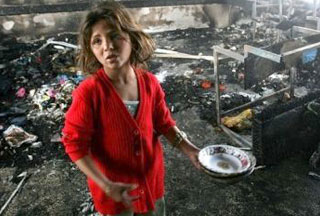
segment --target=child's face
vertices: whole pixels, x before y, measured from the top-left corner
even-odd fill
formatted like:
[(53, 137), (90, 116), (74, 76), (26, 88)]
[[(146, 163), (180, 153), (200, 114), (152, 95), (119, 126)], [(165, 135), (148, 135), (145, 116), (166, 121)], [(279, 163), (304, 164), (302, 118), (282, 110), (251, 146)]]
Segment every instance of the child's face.
[(90, 46), (93, 53), (97, 59), (103, 66), (104, 68), (109, 69), (117, 70), (129, 65), (130, 63), (130, 57), (132, 49), (130, 38), (128, 34), (124, 32), (120, 32), (116, 31), (110, 27), (105, 20), (99, 20), (92, 28), (92, 35), (90, 41)]

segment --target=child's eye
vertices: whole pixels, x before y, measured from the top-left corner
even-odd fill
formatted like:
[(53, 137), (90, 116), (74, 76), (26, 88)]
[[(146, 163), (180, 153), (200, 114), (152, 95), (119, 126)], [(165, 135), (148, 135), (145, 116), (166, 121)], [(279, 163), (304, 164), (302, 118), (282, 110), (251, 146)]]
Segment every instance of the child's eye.
[(92, 43), (93, 45), (97, 45), (101, 44), (102, 40), (98, 38), (97, 38), (93, 40)]

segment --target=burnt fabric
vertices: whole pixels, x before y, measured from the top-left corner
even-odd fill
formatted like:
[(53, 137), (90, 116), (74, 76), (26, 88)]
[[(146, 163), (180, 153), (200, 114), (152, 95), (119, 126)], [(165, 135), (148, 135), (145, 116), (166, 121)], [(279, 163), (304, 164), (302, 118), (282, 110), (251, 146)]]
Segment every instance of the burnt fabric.
[[(113, 86), (111, 81), (102, 68), (95, 73), (96, 74), (83, 81), (73, 93), (73, 101), (66, 115), (65, 123), (62, 140), (65, 147), (66, 152), (70, 157), (73, 162), (87, 155), (90, 155), (102, 173), (113, 182), (120, 182), (134, 184), (139, 184), (138, 188), (130, 192), (131, 196), (139, 195), (140, 199), (132, 204), (134, 213), (144, 213), (154, 209), (156, 200), (164, 196), (164, 173), (163, 152), (161, 144), (159, 140), (159, 135), (167, 133), (169, 129), (175, 125), (165, 101), (165, 95), (156, 77), (149, 72), (141, 69), (135, 69), (136, 76), (138, 81), (139, 95), (139, 105), (137, 113), (134, 117), (129, 113), (125, 105)], [(119, 214), (125, 210), (124, 204), (115, 202), (110, 198), (104, 192), (92, 179), (88, 178), (88, 185), (91, 192), (96, 210), (104, 214)]]

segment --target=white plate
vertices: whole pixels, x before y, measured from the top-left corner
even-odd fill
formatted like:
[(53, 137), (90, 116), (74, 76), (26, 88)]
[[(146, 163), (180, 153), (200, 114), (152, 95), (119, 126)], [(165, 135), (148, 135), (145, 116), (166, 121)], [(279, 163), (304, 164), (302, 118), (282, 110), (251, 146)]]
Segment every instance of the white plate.
[(250, 166), (250, 159), (248, 155), (243, 151), (235, 147), (227, 145), (212, 145), (206, 147), (199, 152), (198, 158), (200, 163), (203, 167), (209, 171), (214, 172), (216, 176), (221, 175), (221, 177), (226, 176), (231, 176), (240, 175), (248, 171), (248, 169)]

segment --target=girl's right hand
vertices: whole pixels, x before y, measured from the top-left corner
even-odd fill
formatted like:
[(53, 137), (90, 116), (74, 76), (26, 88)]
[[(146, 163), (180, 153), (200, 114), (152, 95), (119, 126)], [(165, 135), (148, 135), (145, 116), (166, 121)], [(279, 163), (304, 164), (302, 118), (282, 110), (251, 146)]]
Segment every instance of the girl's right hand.
[(126, 207), (131, 208), (132, 206), (132, 202), (140, 198), (140, 196), (130, 196), (128, 192), (129, 192), (137, 188), (139, 186), (135, 184), (116, 183), (110, 183), (105, 187), (105, 191), (107, 195), (115, 201), (118, 202), (122, 202)]

